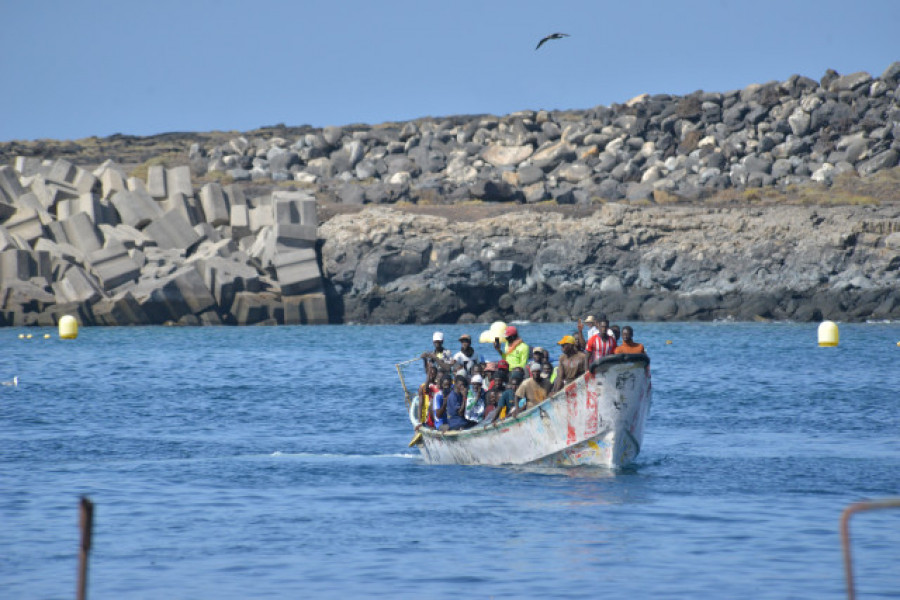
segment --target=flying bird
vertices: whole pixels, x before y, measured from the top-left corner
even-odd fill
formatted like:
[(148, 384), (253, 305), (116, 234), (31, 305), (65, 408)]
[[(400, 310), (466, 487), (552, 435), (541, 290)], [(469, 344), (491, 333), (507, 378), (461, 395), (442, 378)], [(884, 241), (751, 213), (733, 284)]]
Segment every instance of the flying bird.
[(569, 34), (563, 33), (554, 33), (547, 36), (540, 40), (535, 49), (536, 50), (540, 48), (543, 44), (549, 40), (562, 39), (560, 38), (569, 37)]

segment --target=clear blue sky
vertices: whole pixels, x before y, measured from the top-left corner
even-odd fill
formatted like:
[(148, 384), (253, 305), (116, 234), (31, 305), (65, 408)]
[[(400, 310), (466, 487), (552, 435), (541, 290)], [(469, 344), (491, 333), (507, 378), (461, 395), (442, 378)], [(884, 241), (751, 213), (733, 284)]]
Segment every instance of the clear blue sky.
[[(725, 91), (761, 81), (783, 80), (796, 73), (818, 79), (830, 67), (843, 74), (865, 70), (876, 76), (900, 56), (900, 0), (758, 0), (647, 0), (484, 0), (412, 1), (136, 0), (0, 0), (0, 141), (43, 138), (70, 139), (119, 133), (145, 135), (173, 131), (247, 130), (273, 124), (321, 126), (405, 120), (425, 116), (484, 113), (505, 114), (524, 109), (580, 109), (620, 102), (644, 92), (683, 94), (696, 90)], [(572, 36), (533, 50), (540, 38), (557, 30)]]

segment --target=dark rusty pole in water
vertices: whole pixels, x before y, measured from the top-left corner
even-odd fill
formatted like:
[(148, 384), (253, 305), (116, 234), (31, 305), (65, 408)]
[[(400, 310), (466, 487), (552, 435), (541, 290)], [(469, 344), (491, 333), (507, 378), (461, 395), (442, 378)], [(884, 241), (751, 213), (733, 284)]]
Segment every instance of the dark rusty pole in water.
[(93, 511), (94, 505), (87, 497), (82, 496), (80, 503), (80, 517), (79, 521), (81, 537), (79, 556), (77, 600), (86, 600), (87, 576), (88, 557), (91, 545), (93, 518)]
[(847, 588), (847, 596), (849, 600), (855, 600), (856, 596), (851, 553), (851, 546), (849, 526), (850, 517), (855, 513), (879, 509), (890, 508), (900, 508), (900, 498), (890, 498), (882, 500), (857, 502), (850, 505), (842, 512), (840, 523), (840, 529), (842, 542), (846, 582)]

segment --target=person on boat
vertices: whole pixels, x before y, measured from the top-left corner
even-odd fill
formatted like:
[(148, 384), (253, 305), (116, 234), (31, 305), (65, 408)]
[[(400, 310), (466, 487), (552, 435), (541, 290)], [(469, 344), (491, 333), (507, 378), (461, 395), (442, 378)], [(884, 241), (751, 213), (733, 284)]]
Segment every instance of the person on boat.
[(509, 365), (505, 360), (501, 360), (496, 363), (495, 368), (492, 374), (491, 381), (489, 387), (491, 389), (498, 387), (501, 392), (505, 389), (509, 376)]
[(485, 393), (486, 398), (484, 411), (484, 415), (482, 421), (485, 425), (492, 423), (496, 418), (499, 411), (498, 405), (499, 401), (500, 393), (497, 389), (491, 389)]
[(518, 402), (516, 396), (516, 391), (524, 380), (524, 369), (516, 368), (510, 371), (509, 378), (509, 384), (501, 394), (498, 404), (499, 411), (497, 415), (497, 419), (502, 419), (516, 414), (518, 407)]
[(558, 391), (588, 371), (588, 358), (586, 354), (577, 349), (575, 337), (567, 334), (557, 343), (562, 347), (563, 353), (559, 358), (558, 371), (557, 376), (552, 389), (553, 393)]
[(518, 336), (518, 332), (516, 326), (508, 326), (505, 331), (506, 342), (505, 347), (501, 349), (500, 339), (495, 337), (494, 344), (494, 348), (509, 365), (509, 369), (521, 368), (525, 368), (529, 357), (529, 346)]
[(428, 373), (426, 381), (419, 386), (418, 392), (418, 396), (420, 400), (419, 409), (419, 419), (420, 423), (433, 427), (434, 426), (433, 417), (431, 409), (431, 402), (440, 389), (438, 382), (439, 370), (433, 365), (429, 365), (427, 373)]
[[(502, 394), (506, 387), (506, 385), (509, 380), (509, 368), (502, 369), (498, 367), (494, 372), (494, 374), (491, 378), (491, 384), (488, 389), (496, 390)], [(505, 359), (498, 362), (506, 363)]]
[(612, 324), (614, 325), (610, 325), (609, 329), (616, 342), (617, 347), (619, 343), (621, 338), (621, 331), (618, 325)]
[(432, 400), (432, 419), (435, 429), (439, 429), (447, 423), (448, 419), (448, 414), (447, 399), (453, 390), (452, 384), (453, 380), (449, 374), (446, 373), (440, 376), (440, 389), (434, 396)]
[(541, 383), (542, 377), (540, 365), (535, 364), (531, 370), (531, 377), (527, 378), (517, 387), (515, 392), (516, 406), (513, 415), (517, 414), (522, 411), (527, 410), (543, 402), (547, 397), (547, 393)]
[(544, 389), (548, 397), (551, 393), (553, 382), (553, 377), (555, 370), (553, 366), (548, 362), (542, 364), (540, 368), (541, 372), (541, 380), (539, 382)]
[(474, 365), (485, 362), (483, 356), (476, 352), (472, 345), (471, 335), (464, 334), (459, 337), (459, 341), (462, 349), (452, 356), (453, 361), (458, 365), (462, 366), (465, 370), (465, 374), (470, 378), (473, 374)]
[(478, 422), (484, 417), (486, 402), (486, 395), (483, 386), (483, 378), (477, 374), (472, 376), (466, 403), (465, 418), (470, 421)]
[(585, 318), (583, 323), (588, 329), (585, 339), (590, 339), (594, 335), (599, 333), (598, 321), (594, 316), (590, 315)]
[(630, 326), (626, 326), (621, 329), (622, 339), (622, 344), (616, 347), (614, 354), (646, 354), (643, 344), (634, 342), (633, 337), (633, 328)]
[(429, 364), (433, 364), (441, 371), (450, 371), (453, 365), (452, 354), (449, 349), (443, 348), (444, 334), (438, 331), (433, 333), (433, 351), (427, 351), (422, 353), (421, 357), (423, 360), (426, 373), (427, 374)]
[(446, 428), (449, 430), (457, 430), (469, 428), (475, 424), (465, 418), (465, 411), (467, 403), (468, 387), (468, 380), (464, 375), (458, 375), (455, 380), (453, 389), (446, 398), (446, 407), (447, 419)]
[[(584, 348), (590, 358), (588, 363), (592, 363), (600, 358), (614, 353), (616, 346), (616, 340), (610, 333), (608, 320), (604, 316), (599, 323), (599, 333), (589, 338)], [(581, 333), (581, 328), (579, 328), (579, 336)]]
[(548, 352), (542, 347), (537, 346), (532, 349), (532, 361), (542, 364), (545, 363), (552, 363)]

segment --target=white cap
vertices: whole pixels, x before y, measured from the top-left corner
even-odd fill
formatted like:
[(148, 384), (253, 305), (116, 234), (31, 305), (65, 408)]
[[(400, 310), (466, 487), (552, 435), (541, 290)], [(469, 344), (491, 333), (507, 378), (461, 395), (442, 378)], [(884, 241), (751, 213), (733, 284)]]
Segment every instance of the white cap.
[(479, 383), (479, 384), (484, 382), (481, 376), (476, 374), (471, 379), (471, 384)]
[(435, 332), (433, 335), (433, 341), (443, 341), (444, 339), (444, 334), (441, 332)]

